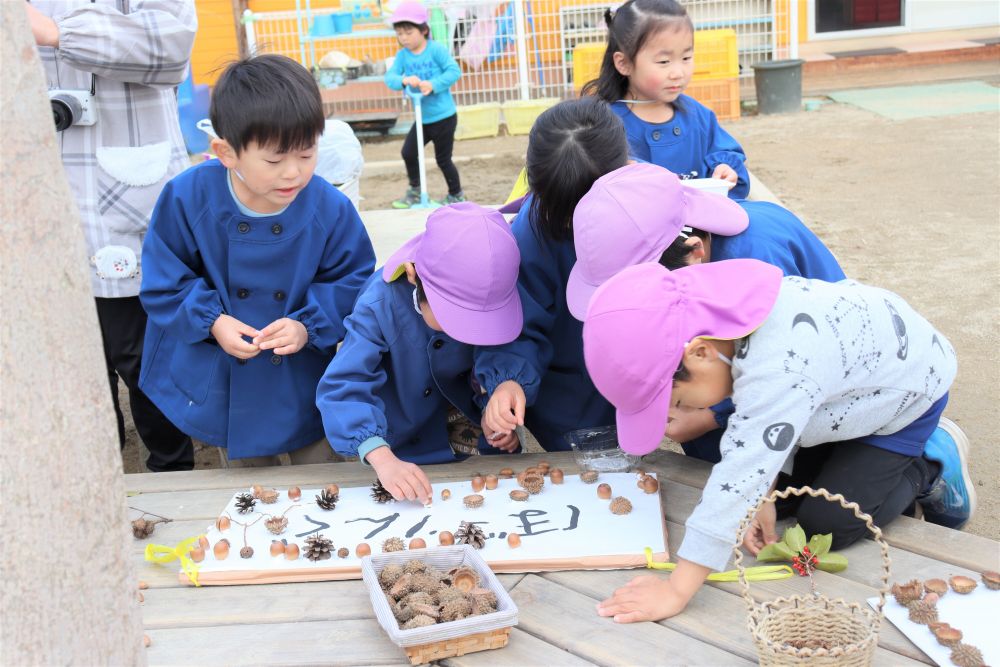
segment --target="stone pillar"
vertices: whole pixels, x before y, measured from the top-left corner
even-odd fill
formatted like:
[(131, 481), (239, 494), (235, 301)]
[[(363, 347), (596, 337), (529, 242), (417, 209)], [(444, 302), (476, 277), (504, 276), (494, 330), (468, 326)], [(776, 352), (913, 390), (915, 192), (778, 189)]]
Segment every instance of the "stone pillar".
[(136, 598), (122, 464), (78, 211), (64, 176), (42, 69), (22, 2), (5, 1), (0, 11), (0, 313), (0, 469), (2, 473), (2, 533), (0, 558), (3, 584), (2, 663), (12, 665), (146, 665), (141, 618)]

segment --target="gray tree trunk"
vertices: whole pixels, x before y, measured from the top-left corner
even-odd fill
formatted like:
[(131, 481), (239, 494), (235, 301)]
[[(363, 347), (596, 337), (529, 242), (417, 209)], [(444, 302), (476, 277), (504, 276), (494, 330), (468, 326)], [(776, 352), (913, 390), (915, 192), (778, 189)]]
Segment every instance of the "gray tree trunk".
[(121, 459), (78, 210), (72, 198), (59, 157), (43, 72), (22, 3), (4, 1), (0, 13), (0, 158), (2, 165), (0, 220), (0, 434), (3, 497), (0, 563), (3, 586), (0, 663), (11, 665), (145, 665), (146, 659), (132, 563)]

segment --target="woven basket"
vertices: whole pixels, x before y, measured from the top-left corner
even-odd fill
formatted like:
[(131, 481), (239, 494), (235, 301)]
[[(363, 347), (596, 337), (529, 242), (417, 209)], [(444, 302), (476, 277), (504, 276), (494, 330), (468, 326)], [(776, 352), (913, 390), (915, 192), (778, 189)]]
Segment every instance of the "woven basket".
[[(832, 495), (824, 489), (814, 490), (808, 486), (772, 492), (751, 509), (741, 523), (734, 552), (743, 597), (748, 607), (748, 624), (758, 655), (760, 664), (766, 666), (824, 666), (851, 667), (871, 664), (878, 638), (885, 598), (889, 588), (889, 572), (890, 562), (887, 545), (879, 528), (874, 525), (870, 516), (862, 512), (856, 503), (846, 501), (841, 494)], [(785, 597), (757, 604), (752, 597), (742, 562), (743, 556), (740, 546), (751, 521), (765, 503), (787, 498), (792, 495), (819, 498), (838, 503), (864, 522), (881, 549), (882, 561), (882, 580), (877, 607), (873, 612), (867, 605), (828, 598), (814, 590), (813, 595)], [(808, 647), (807, 641), (818, 647)]]

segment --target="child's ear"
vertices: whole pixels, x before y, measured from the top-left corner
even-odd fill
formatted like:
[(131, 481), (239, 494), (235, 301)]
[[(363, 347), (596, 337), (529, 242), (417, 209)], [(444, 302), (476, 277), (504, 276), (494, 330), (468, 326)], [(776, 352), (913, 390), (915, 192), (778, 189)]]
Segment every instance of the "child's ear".
[(236, 151), (232, 147), (226, 140), (219, 138), (213, 138), (210, 143), (211, 150), (218, 158), (222, 164), (228, 168), (232, 168), (236, 165), (237, 157)]
[(709, 362), (717, 358), (717, 351), (708, 341), (702, 338), (698, 337), (689, 342), (684, 351), (684, 362), (686, 366)]
[(705, 260), (706, 254), (705, 244), (701, 238), (697, 236), (692, 236), (685, 241), (685, 245), (689, 246), (691, 250), (689, 257), (688, 265), (699, 264)]
[(408, 282), (413, 285), (416, 285), (416, 278), (415, 265), (411, 262), (407, 262), (403, 265), (405, 271)]
[(613, 62), (616, 69), (620, 74), (627, 77), (631, 75), (632, 70), (632, 66), (625, 54), (619, 51), (613, 52)]

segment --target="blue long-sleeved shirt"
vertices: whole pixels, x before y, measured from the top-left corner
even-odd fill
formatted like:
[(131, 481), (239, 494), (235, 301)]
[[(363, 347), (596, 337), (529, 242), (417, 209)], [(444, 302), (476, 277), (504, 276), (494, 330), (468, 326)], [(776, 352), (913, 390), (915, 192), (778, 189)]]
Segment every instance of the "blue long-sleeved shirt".
[(626, 102), (614, 102), (610, 107), (623, 120), (632, 157), (661, 166), (684, 178), (709, 178), (719, 164), (727, 164), (735, 170), (738, 176), (737, 184), (728, 193), (732, 199), (745, 199), (749, 193), (749, 175), (745, 165), (746, 155), (738, 142), (720, 126), (714, 112), (689, 96), (681, 95), (676, 103), (674, 117), (665, 123), (649, 123), (637, 117)]
[(450, 117), (456, 113), (456, 107), (449, 89), (461, 77), (461, 71), (457, 63), (443, 44), (429, 39), (424, 50), (419, 55), (402, 48), (397, 54), (392, 66), (385, 75), (385, 82), (388, 87), (397, 90), (403, 90), (402, 79), (408, 76), (416, 76), (431, 83), (433, 87), (433, 93), (423, 97), (421, 101), (422, 120), (425, 125)]

